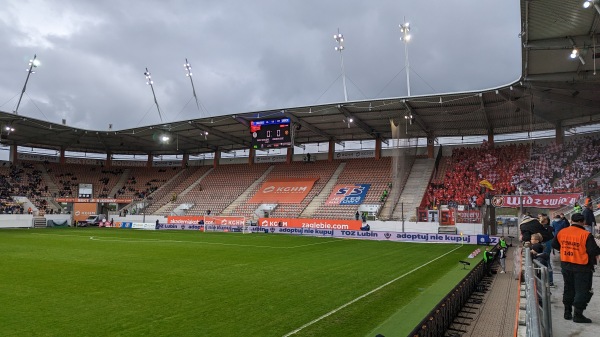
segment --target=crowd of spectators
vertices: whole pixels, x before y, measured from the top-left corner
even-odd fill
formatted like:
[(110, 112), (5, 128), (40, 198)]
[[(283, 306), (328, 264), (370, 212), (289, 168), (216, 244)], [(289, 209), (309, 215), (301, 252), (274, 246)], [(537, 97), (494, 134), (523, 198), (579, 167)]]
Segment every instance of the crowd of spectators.
[(454, 203), (475, 207), (483, 205), (485, 189), (479, 185), (479, 181), (486, 180), (490, 181), (498, 194), (509, 194), (515, 192), (515, 186), (509, 182), (513, 175), (527, 159), (529, 154), (528, 146), (523, 144), (515, 144), (499, 146), (492, 148), (485, 143), (478, 147), (463, 147), (453, 149), (450, 161), (446, 167), (446, 171), (442, 181), (432, 181), (428, 187), (425, 197), (425, 205), (432, 208), (436, 205)]
[(494, 188), (493, 194), (515, 194), (520, 186), (523, 194), (544, 194), (578, 192), (583, 192), (582, 182), (600, 171), (600, 137), (584, 136), (571, 139), (563, 144), (558, 144), (552, 141), (546, 142), (535, 142), (530, 145), (522, 144), (503, 145), (492, 148), (485, 141), (481, 146), (468, 148), (463, 147), (454, 149), (445, 173), (443, 179), (431, 182), (424, 197), (423, 206), (432, 208), (439, 205), (455, 203), (475, 207), (483, 205), (487, 190), (479, 185), (480, 180), (488, 180)]

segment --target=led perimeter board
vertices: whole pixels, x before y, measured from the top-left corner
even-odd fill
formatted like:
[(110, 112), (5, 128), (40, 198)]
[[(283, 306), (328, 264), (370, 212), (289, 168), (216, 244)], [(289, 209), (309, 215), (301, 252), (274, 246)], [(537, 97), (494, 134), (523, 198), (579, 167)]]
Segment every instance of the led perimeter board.
[(290, 118), (278, 118), (280, 119), (258, 120), (250, 122), (250, 129), (252, 136), (252, 148), (257, 149), (275, 148), (284, 147), (290, 147), (292, 144), (290, 128)]

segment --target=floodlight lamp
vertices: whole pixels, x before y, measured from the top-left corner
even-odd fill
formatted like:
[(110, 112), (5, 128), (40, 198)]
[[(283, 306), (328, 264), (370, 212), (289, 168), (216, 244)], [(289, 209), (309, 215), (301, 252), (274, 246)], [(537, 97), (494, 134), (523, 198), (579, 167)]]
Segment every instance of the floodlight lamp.
[(353, 118), (350, 118), (349, 121), (351, 124), (353, 122)]
[(593, 1), (592, 0), (588, 0), (583, 3), (583, 7), (587, 9), (588, 8), (592, 5)]
[(168, 142), (170, 139), (170, 137), (166, 135), (162, 135), (164, 136), (161, 136), (161, 141), (164, 142)]
[(409, 23), (404, 23), (406, 24), (400, 24), (399, 26), (401, 30), (402, 33), (408, 33), (410, 30)]
[(411, 37), (411, 35), (407, 34), (404, 38), (404, 39), (406, 42), (410, 41)]
[(576, 48), (574, 48), (571, 53), (570, 57), (573, 59), (577, 58), (577, 57), (579, 54), (578, 49)]

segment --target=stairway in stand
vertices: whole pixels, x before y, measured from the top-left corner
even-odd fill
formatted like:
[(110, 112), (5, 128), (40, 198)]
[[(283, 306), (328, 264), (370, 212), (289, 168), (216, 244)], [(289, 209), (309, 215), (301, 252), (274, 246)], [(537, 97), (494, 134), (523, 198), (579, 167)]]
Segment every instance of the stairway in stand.
[(393, 213), (392, 219), (401, 219), (403, 214), (406, 220), (412, 221), (411, 218), (416, 218), (416, 210), (419, 206), (426, 190), (432, 175), (435, 163), (435, 159), (431, 158), (425, 159), (416, 159), (414, 163), (403, 191)]
[(328, 197), (331, 193), (337, 181), (339, 176), (343, 171), (346, 165), (346, 162), (342, 162), (338, 167), (329, 180), (318, 195), (314, 197), (311, 201), (302, 212), (298, 218), (311, 218), (318, 208), (324, 204)]
[(45, 217), (41, 217), (37, 216), (39, 217), (33, 217), (33, 227), (36, 228), (46, 228), (47, 226)]

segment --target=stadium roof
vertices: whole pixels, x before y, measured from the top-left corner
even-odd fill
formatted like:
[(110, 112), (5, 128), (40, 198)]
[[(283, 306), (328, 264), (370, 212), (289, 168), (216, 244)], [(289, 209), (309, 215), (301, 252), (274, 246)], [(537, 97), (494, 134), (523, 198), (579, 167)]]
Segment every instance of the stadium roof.
[[(80, 152), (127, 154), (197, 154), (250, 148), (249, 121), (257, 119), (288, 117), (294, 124), (296, 145), (330, 141), (371, 140), (378, 136), (385, 140), (392, 137), (390, 121), (403, 126), (409, 137), (432, 137), (501, 134), (575, 127), (600, 121), (600, 75), (596, 75), (595, 59), (600, 53), (595, 51), (594, 45), (598, 43), (599, 11), (595, 7), (583, 8), (583, 0), (521, 0), (522, 77), (505, 86), (478, 91), (345, 102), (279, 109), (272, 111), (248, 112), (222, 116), (188, 120), (122, 130), (86, 130), (29, 118), (0, 111), (0, 122), (2, 126), (2, 144)], [(170, 136), (170, 142), (165, 143), (158, 141), (164, 133)], [(579, 54), (575, 59), (570, 57), (573, 48), (578, 48)], [(13, 132), (5, 131), (4, 126), (16, 128)], [(412, 116), (412, 125), (404, 116)]]

